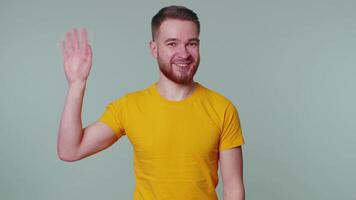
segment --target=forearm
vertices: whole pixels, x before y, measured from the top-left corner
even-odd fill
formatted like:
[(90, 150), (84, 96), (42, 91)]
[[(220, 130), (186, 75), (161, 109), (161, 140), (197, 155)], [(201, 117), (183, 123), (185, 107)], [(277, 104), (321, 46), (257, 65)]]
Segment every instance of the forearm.
[(229, 189), (225, 187), (223, 189), (223, 200), (245, 200), (245, 194), (244, 187), (245, 186), (242, 185)]
[(58, 135), (58, 155), (60, 159), (68, 161), (75, 160), (83, 135), (83, 130), (81, 117), (82, 107), (86, 83), (76, 83), (74, 84), (69, 84), (67, 93), (63, 112), (61, 118)]

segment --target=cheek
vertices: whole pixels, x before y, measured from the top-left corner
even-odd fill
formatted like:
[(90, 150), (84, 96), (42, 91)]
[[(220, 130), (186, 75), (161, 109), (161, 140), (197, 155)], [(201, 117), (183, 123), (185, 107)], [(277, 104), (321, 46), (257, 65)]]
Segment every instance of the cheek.
[(199, 48), (193, 48), (189, 50), (189, 52), (192, 56), (197, 57), (199, 57)]
[(173, 60), (174, 56), (174, 53), (169, 52), (165, 51), (167, 52), (161, 52), (160, 55), (161, 59), (167, 61), (168, 62), (172, 60)]
[(157, 53), (161, 56), (164, 57), (168, 57), (166, 56), (170, 54), (168, 49), (164, 48), (165, 47), (161, 47), (157, 49)]
[(197, 61), (199, 58), (200, 60), (200, 56), (199, 52), (195, 52), (191, 53), (192, 57)]

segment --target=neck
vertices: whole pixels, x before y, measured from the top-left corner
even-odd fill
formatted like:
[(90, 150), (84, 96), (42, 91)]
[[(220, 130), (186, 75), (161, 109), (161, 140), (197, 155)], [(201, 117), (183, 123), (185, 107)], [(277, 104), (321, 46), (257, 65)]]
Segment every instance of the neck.
[(178, 84), (168, 79), (164, 76), (160, 76), (160, 77), (157, 83), (157, 89), (161, 96), (169, 100), (175, 101), (179, 101), (184, 99), (191, 95), (194, 92), (195, 88), (195, 83), (193, 80), (189, 83), (185, 84)]

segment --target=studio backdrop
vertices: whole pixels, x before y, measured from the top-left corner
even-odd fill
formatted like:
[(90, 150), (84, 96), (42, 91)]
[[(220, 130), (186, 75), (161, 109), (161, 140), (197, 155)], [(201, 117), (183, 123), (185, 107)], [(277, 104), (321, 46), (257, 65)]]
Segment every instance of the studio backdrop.
[[(105, 151), (77, 162), (69, 163), (59, 160), (56, 152), (58, 127), (67, 88), (60, 48), (60, 43), (69, 29), (86, 27), (93, 50), (93, 64), (84, 99), (82, 118), (84, 126), (97, 120), (109, 102), (129, 92), (145, 88), (158, 79), (158, 66), (149, 52), (148, 43), (151, 38), (150, 19), (160, 8), (170, 5), (184, 5), (198, 13), (201, 24), (201, 61), (195, 80), (229, 98), (238, 109), (246, 143), (243, 147), (246, 200), (299, 200), (303, 199), (318, 200), (347, 200), (356, 199), (354, 185), (356, 181), (356, 116), (356, 1), (309, 0), (289, 1), (276, 0), (266, 1), (124, 1), (112, 0), (94, 1), (76, 0), (48, 1), (0, 0), (0, 193), (0, 199), (9, 200), (62, 200), (86, 199), (127, 200), (132, 199), (134, 179), (132, 146), (126, 136)], [(217, 190), (222, 200), (222, 182), (221, 177)]]

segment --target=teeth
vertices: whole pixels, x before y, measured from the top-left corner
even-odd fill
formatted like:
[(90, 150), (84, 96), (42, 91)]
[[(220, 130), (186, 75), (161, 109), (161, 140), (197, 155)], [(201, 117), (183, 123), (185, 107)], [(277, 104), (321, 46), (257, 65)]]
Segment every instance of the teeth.
[(188, 63), (176, 63), (176, 65), (181, 67), (185, 67), (189, 65)]

